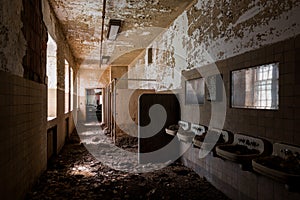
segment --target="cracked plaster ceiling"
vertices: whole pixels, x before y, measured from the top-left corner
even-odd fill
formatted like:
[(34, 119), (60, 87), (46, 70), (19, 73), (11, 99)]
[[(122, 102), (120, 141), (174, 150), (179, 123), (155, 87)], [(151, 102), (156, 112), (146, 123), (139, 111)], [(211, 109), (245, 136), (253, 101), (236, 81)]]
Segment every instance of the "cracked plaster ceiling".
[[(163, 31), (183, 12), (185, 8), (191, 4), (194, 0), (107, 0), (106, 9), (103, 48), (103, 56), (111, 56), (109, 64), (123, 66), (131, 63), (151, 42), (156, 37)], [(102, 17), (103, 0), (49, 0), (62, 26), (68, 42), (76, 58), (80, 61), (83, 68), (95, 68), (99, 67)], [(121, 32), (118, 36), (116, 41), (111, 41), (106, 39), (108, 28), (109, 19), (118, 19), (122, 20), (122, 25)]]

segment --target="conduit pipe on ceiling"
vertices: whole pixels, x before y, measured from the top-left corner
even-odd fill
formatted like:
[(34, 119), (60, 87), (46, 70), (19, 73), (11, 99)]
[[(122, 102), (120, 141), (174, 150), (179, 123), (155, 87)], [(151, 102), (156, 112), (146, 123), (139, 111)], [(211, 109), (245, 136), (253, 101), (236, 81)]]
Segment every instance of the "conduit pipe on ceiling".
[(103, 41), (104, 37), (103, 39), (104, 33), (105, 17), (106, 4), (106, 0), (103, 0), (103, 4), (102, 17), (102, 22), (101, 33), (100, 48), (100, 69), (102, 65), (102, 53), (103, 49), (102, 51), (103, 45)]

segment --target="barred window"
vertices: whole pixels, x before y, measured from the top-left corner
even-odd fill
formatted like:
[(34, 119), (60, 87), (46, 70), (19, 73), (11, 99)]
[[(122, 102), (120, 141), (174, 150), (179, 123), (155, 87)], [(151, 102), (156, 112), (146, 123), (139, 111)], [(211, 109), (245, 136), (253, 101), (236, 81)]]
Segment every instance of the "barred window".
[(273, 64), (268, 64), (249, 68), (245, 69), (232, 71), (231, 76), (232, 82), (232, 86), (231, 90), (232, 92), (231, 99), (231, 103), (232, 107), (241, 108), (267, 109), (273, 109), (275, 110), (279, 108), (279, 74), (279, 68), (278, 70), (279, 63), (271, 63)]
[(278, 94), (278, 66), (275, 64), (268, 64), (270, 65), (265, 65), (261, 66), (256, 70), (256, 74), (254, 86), (255, 94), (254, 98), (255, 106), (261, 108), (270, 108), (277, 109), (278, 107), (278, 98), (276, 94)]

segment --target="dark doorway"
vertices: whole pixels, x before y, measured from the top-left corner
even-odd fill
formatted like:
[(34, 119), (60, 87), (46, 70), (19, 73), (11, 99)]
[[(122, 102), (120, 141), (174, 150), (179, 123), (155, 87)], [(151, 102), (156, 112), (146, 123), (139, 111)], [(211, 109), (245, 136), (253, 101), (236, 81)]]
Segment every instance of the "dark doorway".
[(53, 127), (49, 129), (48, 128), (47, 135), (47, 160), (51, 159), (51, 158), (57, 154), (57, 126)]
[(103, 103), (103, 92), (102, 88), (96, 88), (94, 89), (86, 89), (86, 121), (89, 122), (102, 122), (102, 115), (103, 111), (102, 107)]

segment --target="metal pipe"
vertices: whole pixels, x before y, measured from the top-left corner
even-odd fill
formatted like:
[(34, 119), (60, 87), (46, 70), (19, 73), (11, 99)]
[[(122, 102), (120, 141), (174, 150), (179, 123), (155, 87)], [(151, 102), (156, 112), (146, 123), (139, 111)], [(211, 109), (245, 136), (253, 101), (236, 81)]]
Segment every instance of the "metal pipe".
[(101, 33), (100, 48), (100, 69), (102, 65), (102, 54), (103, 42), (104, 36), (103, 38), (104, 33), (105, 17), (106, 4), (106, 0), (103, 0), (103, 4), (102, 17), (102, 22)]

